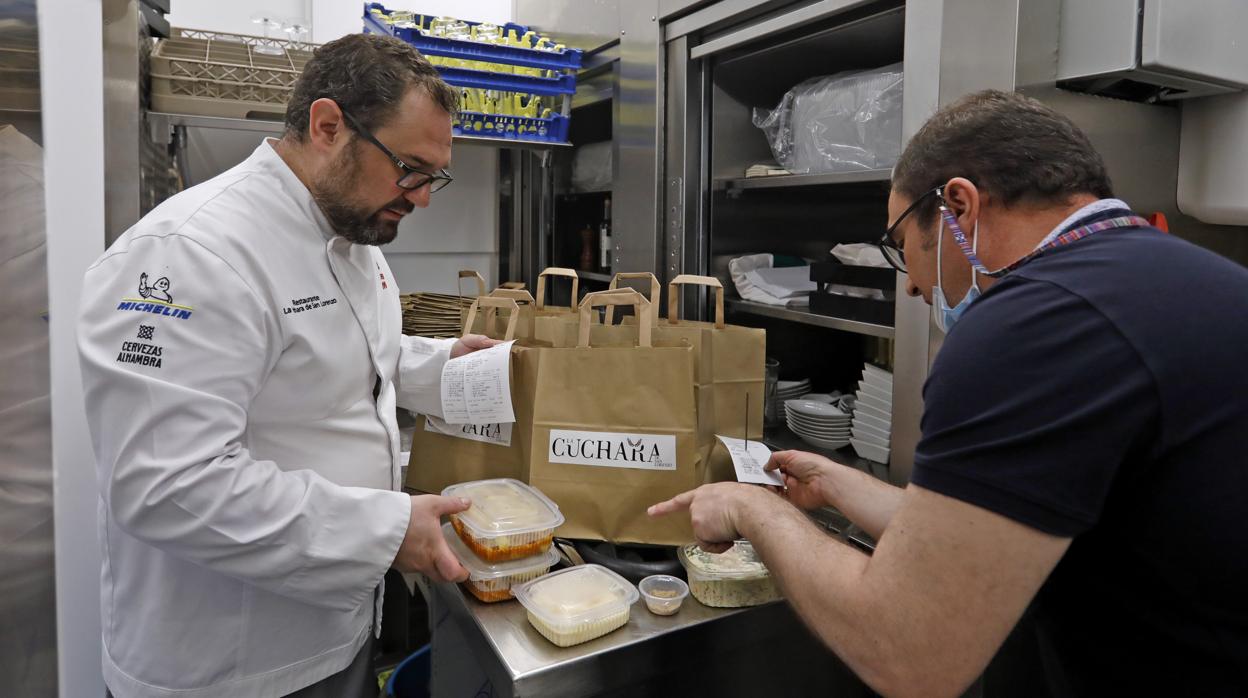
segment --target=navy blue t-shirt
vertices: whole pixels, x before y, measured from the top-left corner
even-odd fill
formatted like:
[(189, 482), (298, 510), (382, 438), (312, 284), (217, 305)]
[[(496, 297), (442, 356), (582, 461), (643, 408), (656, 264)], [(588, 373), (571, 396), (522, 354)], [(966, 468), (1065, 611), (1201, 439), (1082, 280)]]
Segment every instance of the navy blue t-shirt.
[[(1053, 695), (1248, 695), (1248, 270), (1224, 258), (1149, 227), (1106, 230), (1041, 255), (1004, 277), (969, 308), (945, 340), (924, 389), (925, 409), (912, 479), (917, 485), (977, 505), (1042, 531), (1074, 540), (1032, 604)], [(1079, 223), (1122, 214), (1110, 212)]]

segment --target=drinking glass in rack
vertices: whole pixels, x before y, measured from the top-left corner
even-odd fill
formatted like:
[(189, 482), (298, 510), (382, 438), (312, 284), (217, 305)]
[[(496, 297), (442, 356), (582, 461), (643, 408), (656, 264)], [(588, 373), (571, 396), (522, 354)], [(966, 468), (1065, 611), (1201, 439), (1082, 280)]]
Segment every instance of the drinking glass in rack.
[(266, 13), (259, 13), (252, 16), (251, 22), (259, 26), (264, 41), (258, 43), (252, 48), (256, 53), (281, 56), (285, 53), (284, 48), (277, 44), (270, 35), (270, 31), (280, 31), (283, 26), (283, 22)]
[(310, 37), (310, 29), (305, 25), (300, 22), (291, 22), (284, 24), (283, 29), (289, 41), (295, 46), (299, 47), (303, 46)]

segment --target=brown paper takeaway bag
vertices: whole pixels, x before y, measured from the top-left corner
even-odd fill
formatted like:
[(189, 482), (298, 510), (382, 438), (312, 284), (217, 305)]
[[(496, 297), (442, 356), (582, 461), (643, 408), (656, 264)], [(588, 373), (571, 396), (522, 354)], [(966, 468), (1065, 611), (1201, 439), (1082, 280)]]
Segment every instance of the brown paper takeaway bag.
[[(635, 316), (627, 316), (619, 326), (615, 324), (615, 305), (608, 305), (605, 309), (605, 319), (600, 322), (597, 313), (591, 314), (593, 325), (590, 342), (592, 346), (631, 346), (637, 343)], [(557, 347), (571, 347), (577, 345), (579, 334), (579, 315), (562, 316), (558, 321), (548, 319), (540, 320), (537, 339)], [(659, 315), (661, 286), (657, 278), (651, 272), (617, 272), (612, 277), (607, 292), (619, 292), (623, 293), (638, 292), (634, 289), (620, 286), (620, 281), (633, 279), (648, 281), (650, 286), (647, 298), (650, 304), (650, 325), (657, 327), (660, 319)]]
[[(440, 493), (446, 486), (467, 481), (505, 477), (523, 480), (525, 476), (525, 460), (517, 428), (515, 424), (448, 424), (435, 417), (420, 416), (414, 433), (406, 481), (407, 486), (423, 492)], [(490, 313), (506, 312), (508, 320), (505, 332), (496, 339), (512, 340), (521, 314), (515, 301), (509, 298), (485, 296), (477, 299), (469, 309), (464, 328), (465, 335), (478, 319), (479, 311), (483, 309)], [(519, 396), (517, 384), (513, 378), (511, 385), (513, 405)], [(514, 377), (516, 363), (516, 351), (513, 347), (511, 360)]]
[[(636, 293), (633, 289), (619, 287), (619, 281), (627, 279), (642, 279), (650, 282), (648, 299), (651, 307), (648, 324), (652, 327), (652, 345), (657, 346), (676, 346), (687, 344), (692, 348), (694, 359), (694, 393), (698, 419), (699, 441), (707, 450), (714, 441), (715, 427), (714, 392), (712, 374), (712, 342), (708, 332), (701, 329), (683, 328), (677, 331), (668, 331), (667, 324), (661, 324), (657, 312), (659, 306), (661, 285), (652, 273), (616, 273), (606, 293)], [(614, 306), (607, 306), (605, 321), (591, 327), (590, 344), (597, 347), (614, 346), (633, 346), (637, 344), (639, 327), (636, 316), (626, 316), (621, 325), (614, 324)], [(559, 347), (576, 346), (579, 338), (579, 324), (563, 326), (560, 332), (547, 333), (547, 340)], [(737, 435), (745, 425), (741, 423), (730, 434)]]
[(699, 443), (694, 395), (693, 353), (689, 345), (653, 347), (649, 322), (638, 327), (636, 346), (590, 346), (591, 310), (600, 306), (631, 305), (642, 318), (650, 312), (650, 304), (641, 294), (616, 291), (588, 294), (579, 308), (578, 347), (521, 347), (516, 350), (517, 366), (516, 383), (523, 387), (517, 403), (517, 428), (523, 431), (521, 448), (528, 454), (528, 481), (557, 503), (567, 520), (557, 535), (610, 541), (674, 545), (693, 541), (688, 517), (647, 517), (646, 507), (702, 484), (704, 450)]
[[(515, 301), (517, 308), (514, 339), (527, 339), (532, 338), (535, 309), (535, 300), (527, 291), (520, 289), (511, 289), (499, 287), (485, 296), (489, 298), (506, 298)], [(487, 306), (470, 329), (471, 333), (480, 334), (493, 338), (500, 338), (499, 322), (509, 322), (511, 316), (500, 314), (497, 308)]]
[[(476, 278), (480, 292), (478, 296), (509, 298), (516, 301), (520, 309), (514, 337), (521, 340), (535, 338), (535, 322), (553, 320), (559, 323), (567, 322), (575, 325), (577, 321), (577, 310), (574, 302), (579, 290), (579, 278), (575, 270), (551, 267), (541, 272), (538, 278), (536, 298), (524, 289), (501, 287), (486, 294), (484, 281), (477, 272), (469, 270), (459, 272), (460, 278)], [(556, 276), (570, 279), (573, 307), (545, 305), (548, 278)], [(496, 315), (491, 309), (478, 316), (476, 321), (470, 329), (472, 333), (496, 337)], [(539, 340), (546, 338), (538, 335)]]
[[(695, 379), (702, 432), (740, 438), (748, 432), (748, 439), (763, 438), (763, 416), (765, 383), (766, 330), (726, 324), (722, 283), (714, 277), (679, 275), (669, 283), (667, 320), (662, 321), (652, 312), (654, 344), (660, 345), (686, 340), (695, 350)], [(682, 285), (704, 286), (714, 291), (714, 318), (712, 322), (684, 320), (679, 317), (679, 292)], [(625, 335), (618, 329), (604, 329), (612, 322), (609, 314), (604, 328), (595, 328), (594, 343), (610, 344), (622, 342)], [(635, 333), (636, 317), (627, 317), (621, 327), (631, 327)], [(652, 278), (651, 300), (657, 302), (658, 282)], [(617, 278), (651, 276), (647, 274), (619, 274)]]
[[(725, 324), (722, 282), (713, 277), (679, 275), (669, 283), (668, 304), (668, 318), (656, 335), (664, 340), (701, 333), (704, 342), (709, 339), (710, 370), (701, 379), (711, 381), (713, 400), (713, 427), (715, 433), (739, 438), (748, 423), (748, 438), (760, 440), (763, 436), (763, 416), (765, 388), (766, 330)], [(713, 323), (680, 319), (678, 302), (680, 285), (700, 285), (712, 288), (715, 294)]]
[[(546, 316), (569, 315), (575, 316), (577, 312), (577, 303), (579, 288), (579, 276), (575, 270), (555, 267), (548, 267), (539, 274), (535, 294), (536, 303), (535, 310), (535, 315), (539, 317)], [(547, 289), (547, 278), (559, 276), (571, 279), (571, 307), (546, 305)]]
[[(483, 277), (475, 270), (459, 270), (457, 277), (457, 294), (463, 299), (463, 279), (473, 279), (476, 284), (476, 293), (474, 298), (480, 297), (486, 295), (486, 283)], [(467, 313), (461, 304), (460, 322), (461, 326), (465, 323), (467, 317)]]

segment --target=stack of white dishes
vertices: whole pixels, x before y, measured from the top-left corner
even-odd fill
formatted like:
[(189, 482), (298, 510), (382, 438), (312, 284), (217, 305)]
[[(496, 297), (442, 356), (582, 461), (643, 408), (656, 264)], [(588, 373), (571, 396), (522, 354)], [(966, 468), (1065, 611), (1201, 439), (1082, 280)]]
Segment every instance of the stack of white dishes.
[(891, 373), (870, 364), (865, 364), (862, 379), (858, 385), (852, 423), (852, 436), (850, 442), (861, 457), (882, 463), (888, 463), (891, 431), (893, 377)]
[(772, 399), (775, 403), (767, 405), (769, 414), (779, 415), (783, 413), (782, 406), (788, 400), (802, 397), (811, 392), (810, 381), (807, 377), (799, 380), (779, 380), (776, 384), (776, 391)]
[(807, 443), (820, 448), (832, 450), (839, 449), (851, 442), (851, 416), (836, 406), (827, 403), (800, 399), (789, 399), (785, 403), (786, 418), (789, 429)]
[(781, 380), (777, 381), (776, 397), (781, 403), (804, 396), (811, 391), (810, 382), (808, 378), (797, 380)]

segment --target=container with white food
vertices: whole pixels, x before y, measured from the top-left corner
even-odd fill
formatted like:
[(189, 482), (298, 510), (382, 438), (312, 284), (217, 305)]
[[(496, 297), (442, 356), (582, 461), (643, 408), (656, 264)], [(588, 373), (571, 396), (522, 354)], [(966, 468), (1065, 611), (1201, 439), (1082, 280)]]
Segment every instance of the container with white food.
[(498, 562), (532, 557), (549, 551), (555, 529), (565, 521), (556, 504), (535, 488), (514, 479), (504, 478), (468, 482), (450, 486), (442, 491), (442, 496), (466, 498), (473, 503), (466, 511), (449, 516), (455, 531), (472, 552), (485, 561)]
[(475, 555), (459, 537), (450, 523), (445, 523), (442, 528), (449, 547), (469, 573), (469, 578), (464, 584), (470, 593), (482, 602), (490, 603), (511, 599), (514, 587), (542, 576), (559, 561), (559, 553), (552, 548), (534, 557), (502, 562), (488, 562)]
[(691, 595), (705, 605), (715, 607), (743, 607), (760, 605), (782, 598), (769, 572), (749, 542), (737, 541), (732, 548), (721, 554), (715, 554), (704, 551), (698, 545), (688, 545), (679, 550), (678, 556), (687, 572)]
[(602, 566), (590, 564), (572, 567), (551, 573), (513, 589), (514, 596), (526, 609), (529, 622), (545, 637), (557, 646), (566, 647), (587, 642), (607, 634), (629, 622), (631, 606), (640, 598), (637, 588), (619, 575)]

